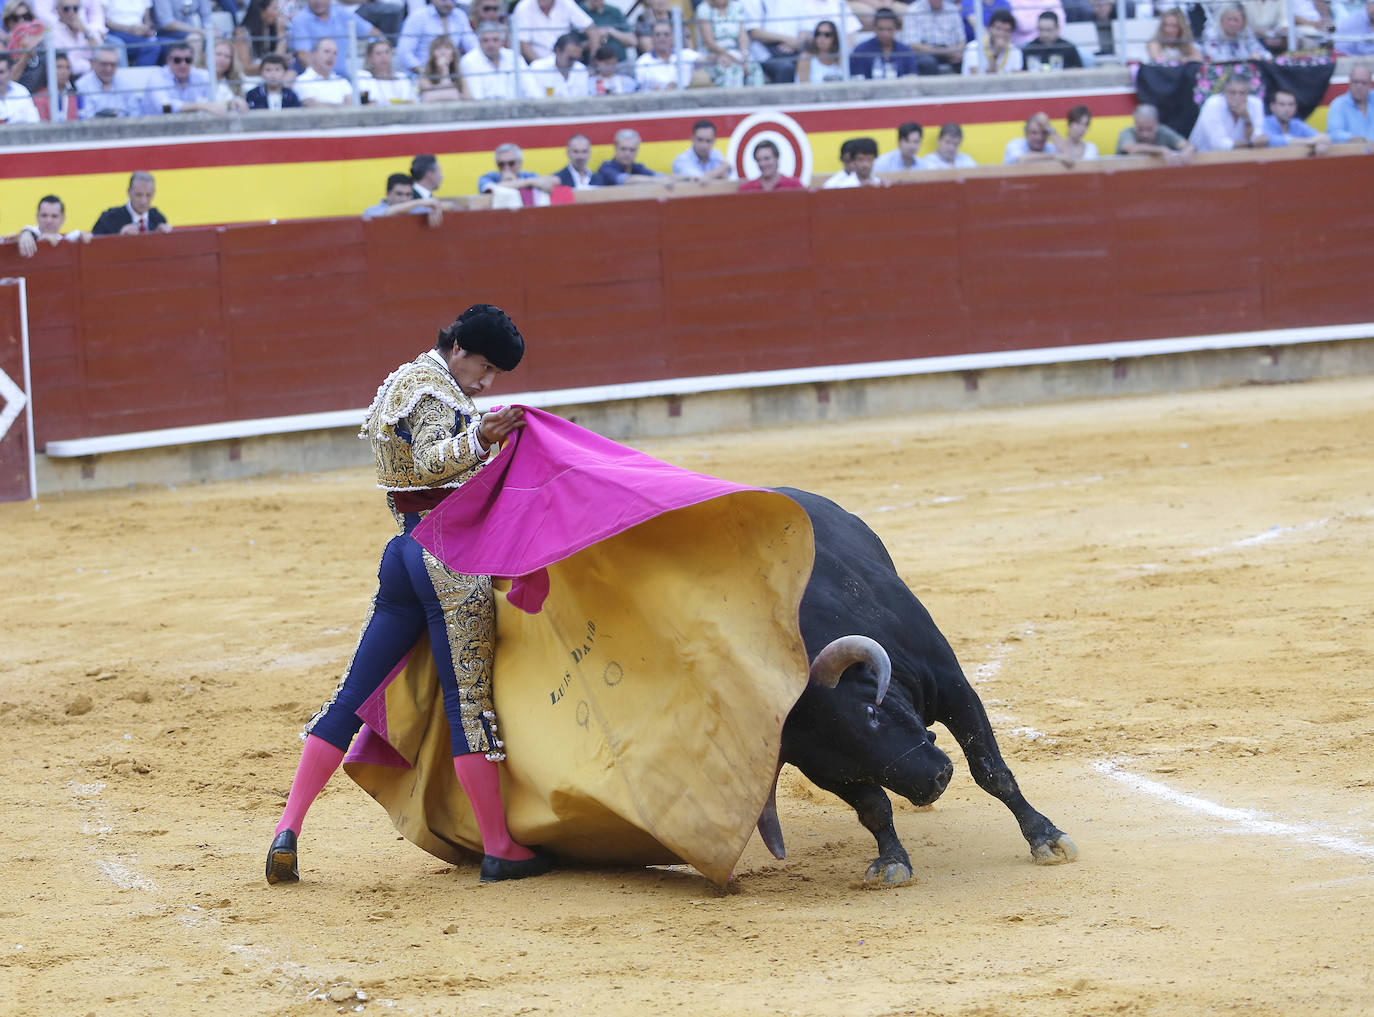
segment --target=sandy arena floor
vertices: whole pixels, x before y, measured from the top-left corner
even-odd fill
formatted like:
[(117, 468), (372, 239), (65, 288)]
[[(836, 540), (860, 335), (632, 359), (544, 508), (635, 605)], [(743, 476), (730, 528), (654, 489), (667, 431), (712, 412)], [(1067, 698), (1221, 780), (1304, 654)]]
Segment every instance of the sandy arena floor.
[(881, 892), (857, 887), (875, 845), (846, 806), (789, 772), (779, 805), (791, 855), (779, 863), (752, 840), (728, 894), (688, 870), (565, 870), (540, 880), (478, 888), (475, 866), (449, 867), (397, 838), (381, 809), (340, 774), (306, 824), (300, 886), (268, 888), (261, 862), (298, 757), (297, 729), (329, 692), (353, 643), (390, 521), (363, 470), (0, 504), (0, 796), (0, 1015), (215, 1015), (219, 1017), (331, 1014), (845, 1015), (1368, 1014), (1374, 1010), (1374, 611), (1374, 378), (956, 414), (649, 443), (650, 453), (739, 481), (809, 487), (838, 499), (875, 527), (975, 678), (1026, 796), (1076, 840), (1077, 864), (1036, 868), (1008, 812), (974, 786), (957, 754), (955, 784), (930, 812), (898, 805), (898, 827), (918, 871), (913, 886)]

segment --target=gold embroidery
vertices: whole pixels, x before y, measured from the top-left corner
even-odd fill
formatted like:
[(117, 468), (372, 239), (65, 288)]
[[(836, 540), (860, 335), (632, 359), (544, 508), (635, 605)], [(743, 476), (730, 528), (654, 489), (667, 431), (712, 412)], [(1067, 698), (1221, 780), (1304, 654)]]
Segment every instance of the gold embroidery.
[(442, 609), (460, 700), (461, 725), (470, 751), (494, 754), (502, 747), (491, 732), (495, 729), (491, 683), (495, 628), (495, 610), (491, 578), (487, 576), (472, 576), (451, 572), (427, 551), (422, 554), (426, 569)]

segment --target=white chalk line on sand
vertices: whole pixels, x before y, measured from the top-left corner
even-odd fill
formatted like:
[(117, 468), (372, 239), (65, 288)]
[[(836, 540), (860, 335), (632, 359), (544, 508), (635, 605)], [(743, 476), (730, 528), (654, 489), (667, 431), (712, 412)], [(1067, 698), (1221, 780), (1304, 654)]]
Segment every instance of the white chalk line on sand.
[(1027, 485), (1011, 486), (984, 492), (975, 492), (975, 495), (964, 494), (939, 496), (923, 501), (913, 501), (896, 504), (877, 506), (858, 513), (861, 517), (865, 515), (899, 511), (912, 508), (946, 504), (963, 501), (978, 494), (993, 495), (1013, 494), (1064, 487), (1074, 487), (1102, 482), (1105, 478), (1101, 474), (1068, 480), (1048, 481)]
[[(82, 823), (82, 832), (89, 836), (98, 838), (113, 831), (107, 820), (100, 796), (106, 786), (104, 782), (90, 783), (68, 782), (75, 806), (91, 816), (91, 822)], [(156, 890), (156, 884), (124, 861), (101, 854), (98, 847), (93, 850), (96, 867), (120, 890)]]
[[(1025, 626), (1015, 637), (987, 647), (988, 657), (973, 668), (968, 675), (970, 682), (976, 686), (996, 681), (1005, 660), (1020, 643), (1036, 635), (1034, 627)], [(1054, 744), (1057, 740), (1032, 727), (1016, 724), (1015, 719), (1008, 713), (992, 709), (1005, 705), (1000, 699), (980, 697), (997, 734), (1029, 740), (1041, 740), (1048, 744)]]
[[(1275, 525), (1259, 533), (1240, 538), (1221, 545), (1196, 549), (1183, 553), (1194, 558), (1203, 558), (1260, 547), (1288, 538), (1349, 521), (1366, 519), (1374, 515), (1374, 511), (1355, 511), (1286, 526)], [(1161, 570), (1170, 566), (1159, 562), (1142, 562), (1128, 567), (1130, 572), (1152, 572)]]
[(1156, 798), (1172, 805), (1208, 816), (1234, 828), (1236, 833), (1282, 838), (1307, 844), (1330, 851), (1374, 861), (1374, 847), (1354, 838), (1329, 832), (1316, 825), (1282, 821), (1271, 818), (1261, 811), (1225, 806), (1189, 793), (1178, 791), (1164, 784), (1127, 771), (1117, 761), (1101, 760), (1092, 764), (1093, 770), (1141, 794)]

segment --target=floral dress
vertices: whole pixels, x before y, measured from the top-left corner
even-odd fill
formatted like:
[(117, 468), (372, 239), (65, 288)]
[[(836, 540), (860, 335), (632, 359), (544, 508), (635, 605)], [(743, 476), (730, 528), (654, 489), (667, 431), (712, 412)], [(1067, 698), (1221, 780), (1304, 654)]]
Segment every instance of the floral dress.
[[(745, 34), (746, 11), (741, 0), (731, 0), (723, 10), (709, 3), (701, 3), (697, 13), (698, 19), (709, 22), (716, 43), (719, 47), (744, 55), (747, 51), (750, 42)], [(727, 65), (712, 63), (706, 68), (714, 85), (723, 87), (754, 86), (763, 84), (762, 69), (756, 61), (750, 60), (743, 64), (735, 63)]]

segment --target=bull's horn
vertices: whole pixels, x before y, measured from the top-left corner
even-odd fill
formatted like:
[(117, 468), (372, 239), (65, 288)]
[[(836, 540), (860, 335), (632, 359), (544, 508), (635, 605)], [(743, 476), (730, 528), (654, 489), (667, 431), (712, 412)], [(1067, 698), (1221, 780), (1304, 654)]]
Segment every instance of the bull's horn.
[(780, 763), (771, 789), (757, 823), (757, 828), (764, 844), (777, 859), (785, 859), (786, 853), (776, 807), (776, 795), (778, 775), (781, 768)]
[(845, 669), (856, 663), (866, 662), (872, 666), (878, 677), (878, 689), (875, 702), (881, 703), (889, 686), (891, 675), (891, 664), (889, 656), (881, 644), (871, 638), (860, 635), (849, 635), (834, 640), (819, 652), (810, 666), (810, 682), (834, 688)]

